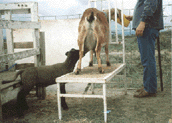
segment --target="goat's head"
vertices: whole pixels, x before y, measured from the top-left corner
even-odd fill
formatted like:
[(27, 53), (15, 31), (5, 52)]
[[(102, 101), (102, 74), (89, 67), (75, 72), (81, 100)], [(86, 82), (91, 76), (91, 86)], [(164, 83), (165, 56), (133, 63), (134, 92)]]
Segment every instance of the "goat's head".
[(77, 50), (73, 48), (69, 51), (65, 53), (67, 54), (64, 54), (72, 59), (74, 59), (78, 60), (79, 58), (79, 50)]
[[(114, 20), (115, 22), (115, 8), (112, 8), (111, 11), (111, 20)], [(118, 17), (121, 21), (121, 10), (119, 9), (117, 9), (117, 19)], [(108, 17), (109, 15), (109, 10), (102, 10), (107, 13)]]

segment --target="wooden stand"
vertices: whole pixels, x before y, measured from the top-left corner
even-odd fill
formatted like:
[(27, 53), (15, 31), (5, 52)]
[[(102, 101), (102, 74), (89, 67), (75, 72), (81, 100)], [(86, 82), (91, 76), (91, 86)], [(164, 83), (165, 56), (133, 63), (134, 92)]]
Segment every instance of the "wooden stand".
[[(107, 109), (106, 92), (106, 84), (116, 75), (120, 72), (125, 69), (125, 64), (114, 64), (109, 67), (108, 67), (105, 65), (103, 65), (105, 72), (104, 74), (100, 74), (97, 69), (98, 68), (97, 65), (95, 65), (92, 67), (86, 67), (82, 69), (81, 74), (77, 75), (73, 74), (75, 73), (70, 73), (62, 76), (56, 79), (57, 85), (57, 97), (58, 107), (59, 117), (60, 121), (62, 119), (61, 104), (61, 97), (72, 97), (89, 98), (101, 98), (103, 99), (104, 111), (104, 119), (105, 123), (107, 122)], [(61, 94), (60, 91), (60, 83), (96, 83), (103, 84), (103, 95), (95, 95), (77, 94)], [(126, 86), (125, 89), (125, 94), (127, 90), (126, 91)]]

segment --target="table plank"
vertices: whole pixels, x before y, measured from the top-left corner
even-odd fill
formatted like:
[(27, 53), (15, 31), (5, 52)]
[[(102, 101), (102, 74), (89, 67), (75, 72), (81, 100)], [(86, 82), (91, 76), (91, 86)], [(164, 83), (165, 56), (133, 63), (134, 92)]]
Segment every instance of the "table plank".
[[(104, 83), (109, 81), (112, 77), (122, 71), (122, 70), (125, 66), (125, 64), (113, 64), (110, 66), (106, 66), (106, 64), (104, 64), (102, 65), (104, 70), (105, 70), (105, 73), (101, 74), (98, 71), (98, 67), (97, 65), (93, 65), (93, 67), (86, 67), (82, 69), (80, 74), (76, 76), (74, 72), (64, 75), (60, 77), (56, 78), (56, 82), (64, 83), (66, 82), (73, 83), (71, 82), (75, 83), (73, 82), (80, 83)], [(109, 77), (110, 79), (108, 79)]]

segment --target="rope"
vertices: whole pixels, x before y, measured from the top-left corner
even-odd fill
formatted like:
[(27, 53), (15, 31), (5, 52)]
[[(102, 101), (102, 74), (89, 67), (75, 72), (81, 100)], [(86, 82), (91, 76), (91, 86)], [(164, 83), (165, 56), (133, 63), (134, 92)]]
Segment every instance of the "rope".
[(3, 72), (8, 71), (14, 67), (16, 67), (14, 66), (18, 64), (16, 63), (14, 64), (7, 69), (0, 71), (0, 73)]

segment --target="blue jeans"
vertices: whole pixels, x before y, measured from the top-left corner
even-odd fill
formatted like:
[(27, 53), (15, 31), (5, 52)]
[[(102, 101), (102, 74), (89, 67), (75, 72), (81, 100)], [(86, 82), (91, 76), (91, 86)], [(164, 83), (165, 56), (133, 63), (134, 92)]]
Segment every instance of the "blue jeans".
[(157, 36), (158, 38), (159, 32), (159, 31), (155, 29), (151, 28), (145, 28), (144, 33), (143, 31), (143, 36), (138, 36), (137, 38), (139, 50), (140, 51), (141, 61), (142, 64), (144, 69), (143, 72), (143, 80), (144, 90), (147, 92), (152, 93), (156, 93), (157, 87), (157, 83), (156, 68), (155, 51), (155, 43)]

